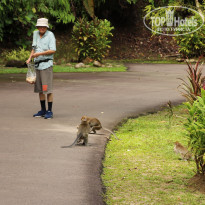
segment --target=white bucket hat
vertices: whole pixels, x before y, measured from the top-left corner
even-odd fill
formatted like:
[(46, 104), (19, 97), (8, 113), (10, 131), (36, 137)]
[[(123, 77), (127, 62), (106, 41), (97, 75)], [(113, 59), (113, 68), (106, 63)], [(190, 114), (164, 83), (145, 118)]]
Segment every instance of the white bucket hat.
[(44, 26), (48, 28), (49, 28), (48, 21), (49, 20), (45, 18), (41, 18), (37, 20), (37, 22), (36, 27), (40, 26)]

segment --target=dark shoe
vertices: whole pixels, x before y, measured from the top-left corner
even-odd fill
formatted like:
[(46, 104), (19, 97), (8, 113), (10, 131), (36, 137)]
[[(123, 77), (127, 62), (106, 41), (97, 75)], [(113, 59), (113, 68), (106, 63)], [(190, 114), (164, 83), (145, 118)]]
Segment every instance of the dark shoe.
[(46, 111), (41, 111), (43, 110), (40, 111), (37, 113), (32, 116), (34, 117), (44, 117), (46, 113)]
[(44, 117), (44, 119), (49, 119), (53, 118), (53, 112), (51, 111), (46, 111), (46, 113)]

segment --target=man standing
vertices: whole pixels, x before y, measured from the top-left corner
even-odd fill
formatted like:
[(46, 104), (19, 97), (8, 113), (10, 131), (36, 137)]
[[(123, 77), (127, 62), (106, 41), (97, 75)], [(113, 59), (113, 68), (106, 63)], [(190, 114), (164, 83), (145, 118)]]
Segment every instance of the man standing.
[[(50, 31), (46, 30), (49, 28), (48, 21), (49, 20), (45, 18), (41, 18), (37, 20), (36, 28), (37, 26), (38, 31), (34, 31), (33, 36), (32, 50), (30, 56), (26, 62), (27, 64), (30, 63), (31, 59), (34, 58), (34, 60), (36, 71), (36, 81), (34, 87), (34, 92), (39, 93), (39, 97), (41, 106), (41, 110), (37, 113), (32, 116), (35, 117), (44, 117), (45, 119), (49, 119), (53, 118), (52, 106), (53, 102), (53, 89), (52, 91), (53, 83), (53, 54), (55, 53), (56, 49), (56, 42), (54, 34)], [(47, 94), (48, 110), (46, 110), (46, 109), (46, 96)]]

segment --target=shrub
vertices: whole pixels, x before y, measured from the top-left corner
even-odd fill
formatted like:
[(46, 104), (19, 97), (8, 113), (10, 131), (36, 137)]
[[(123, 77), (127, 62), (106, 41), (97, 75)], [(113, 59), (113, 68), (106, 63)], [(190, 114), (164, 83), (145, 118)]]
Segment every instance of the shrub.
[(186, 62), (188, 67), (187, 71), (188, 75), (187, 77), (188, 81), (187, 83), (184, 79), (179, 78), (182, 80), (182, 84), (179, 86), (181, 89), (180, 91), (182, 95), (183, 96), (191, 103), (192, 103), (198, 98), (196, 97), (201, 95), (201, 79), (203, 66), (199, 67), (200, 59), (203, 57), (201, 56), (200, 56), (197, 62), (193, 68), (192, 64), (187, 61)]
[(205, 90), (201, 88), (201, 96), (197, 97), (197, 99), (193, 104), (189, 103), (190, 102), (185, 103), (189, 111), (189, 115), (188, 120), (185, 124), (185, 127), (187, 132), (187, 136), (189, 140), (189, 146), (191, 149), (195, 157), (195, 161), (197, 170), (197, 173), (205, 175), (205, 164), (204, 160), (205, 148)]
[(7, 61), (11, 61), (13, 60), (17, 61), (21, 61), (25, 62), (29, 57), (30, 55), (30, 51), (28, 51), (23, 48), (18, 48), (20, 49), (10, 51), (10, 52), (7, 51), (2, 54), (2, 55), (5, 59)]
[[(198, 57), (205, 54), (205, 26), (203, 23), (203, 26), (199, 29), (193, 33), (192, 33), (185, 35), (179, 35), (174, 38), (179, 46), (179, 51), (183, 56), (192, 57)], [(198, 24), (202, 25), (202, 20), (200, 19), (198, 19)], [(178, 31), (174, 34), (179, 34), (182, 32)], [(191, 30), (192, 31), (196, 28), (192, 27)], [(183, 26), (181, 26), (178, 28), (182, 27), (183, 29)]]
[(111, 27), (111, 25), (109, 21), (105, 19), (106, 20), (100, 20), (96, 18), (95, 18), (91, 21), (87, 21), (84, 17), (83, 19), (79, 19), (75, 24), (73, 28), (72, 35), (75, 51), (76, 52), (78, 56), (78, 60), (81, 61), (87, 57), (91, 58), (91, 59), (100, 61), (104, 58), (107, 53), (109, 48), (111, 47), (109, 45), (112, 41), (108, 38), (112, 36), (111, 30), (115, 27)]

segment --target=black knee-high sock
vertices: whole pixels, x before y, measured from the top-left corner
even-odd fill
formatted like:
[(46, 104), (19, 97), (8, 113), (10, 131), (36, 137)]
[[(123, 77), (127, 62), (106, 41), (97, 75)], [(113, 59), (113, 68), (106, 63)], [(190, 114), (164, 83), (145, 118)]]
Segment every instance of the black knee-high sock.
[(54, 102), (48, 102), (48, 111), (52, 111), (52, 103)]
[(40, 102), (41, 106), (41, 110), (43, 111), (47, 111), (46, 110), (45, 100), (41, 100)]

